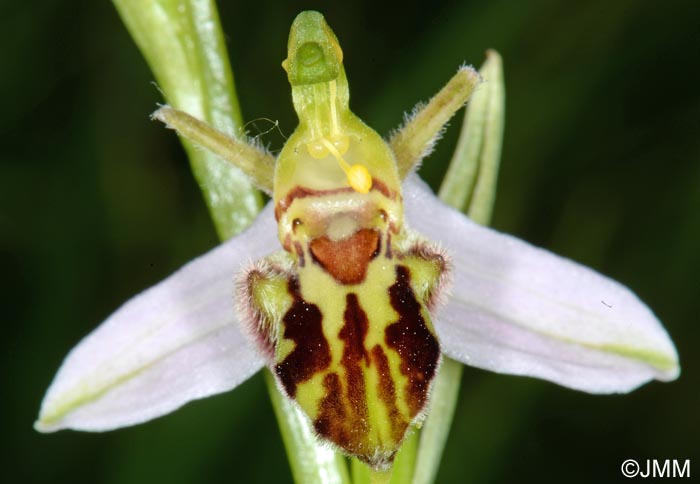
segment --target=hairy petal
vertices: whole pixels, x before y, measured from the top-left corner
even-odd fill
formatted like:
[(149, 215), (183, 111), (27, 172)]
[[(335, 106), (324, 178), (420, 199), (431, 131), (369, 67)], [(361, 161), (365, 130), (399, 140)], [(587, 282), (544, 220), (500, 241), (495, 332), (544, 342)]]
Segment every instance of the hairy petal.
[(252, 348), (239, 330), (234, 301), (234, 277), (243, 265), (278, 248), (272, 208), (270, 204), (245, 232), (189, 263), (160, 283), (129, 300), (75, 347), (65, 359), (43, 401), (36, 429), (47, 432), (67, 428), (94, 431), (102, 431), (136, 424), (169, 413), (190, 401), (232, 389), (263, 367), (263, 358)]
[(670, 380), (679, 375), (677, 352), (666, 331), (648, 307), (624, 286), (586, 267), (515, 238), (473, 223), (463, 215), (440, 202), (417, 177), (412, 177), (405, 186), (406, 217), (413, 227), (445, 247), (451, 255), (454, 271), (452, 292), (446, 305), (439, 309), (435, 319), (442, 346), (447, 356), (469, 365), (498, 372), (542, 378), (564, 386), (593, 393), (627, 392), (652, 379)]

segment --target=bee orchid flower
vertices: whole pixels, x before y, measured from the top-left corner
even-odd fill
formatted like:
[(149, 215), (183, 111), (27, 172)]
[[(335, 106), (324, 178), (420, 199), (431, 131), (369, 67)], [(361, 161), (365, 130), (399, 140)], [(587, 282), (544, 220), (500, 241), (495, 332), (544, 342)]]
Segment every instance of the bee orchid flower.
[[(186, 265), (162, 282), (127, 301), (69, 353), (45, 395), (35, 427), (44, 433), (64, 429), (104, 431), (141, 423), (171, 412), (189, 402), (233, 389), (266, 365), (275, 373), (280, 389), (303, 410), (320, 436), (379, 470), (390, 465), (408, 427), (424, 417), (432, 381), (442, 355), (468, 365), (500, 373), (540, 378), (571, 388), (595, 394), (628, 392), (653, 379), (668, 381), (679, 376), (678, 353), (656, 316), (631, 290), (587, 267), (478, 224), (441, 201), (413, 171), (446, 120), (462, 105), (479, 79), (475, 71), (465, 68), (387, 144), (347, 109), (348, 94), (340, 47), (319, 13), (305, 12), (297, 18), (290, 34), (289, 56), (285, 63), (301, 125), (276, 161), (259, 148), (225, 136), (191, 117), (165, 106), (155, 117), (242, 167), (257, 185), (274, 196), (248, 229)], [(448, 268), (451, 282), (445, 290)]]
[[(626, 393), (653, 379), (665, 381), (675, 379), (679, 372), (677, 354), (668, 334), (649, 308), (631, 290), (591, 269), (517, 239), (471, 222), (466, 216), (442, 203), (415, 175), (404, 184), (406, 219), (415, 229), (432, 235), (452, 257), (454, 279), (451, 290), (433, 319), (444, 354), (465, 364), (497, 372), (542, 378), (564, 386), (593, 393)], [(69, 353), (45, 396), (36, 428), (45, 432), (63, 429), (103, 431), (141, 423), (176, 410), (187, 402), (231, 390), (265, 366), (265, 360), (245, 338), (237, 315), (233, 274), (278, 248), (273, 206), (269, 203), (249, 229), (192, 261), (160, 283), (128, 300)]]

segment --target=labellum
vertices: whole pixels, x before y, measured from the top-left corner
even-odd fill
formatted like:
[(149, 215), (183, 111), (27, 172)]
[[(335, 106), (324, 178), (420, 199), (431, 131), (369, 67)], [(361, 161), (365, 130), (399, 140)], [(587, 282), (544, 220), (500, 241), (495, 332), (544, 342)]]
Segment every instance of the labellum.
[(298, 16), (291, 28), (288, 57), (284, 62), (300, 124), (285, 145), (277, 161), (273, 194), (279, 239), (285, 251), (259, 262), (245, 274), (241, 286), (250, 320), (249, 330), (268, 359), (281, 389), (302, 408), (318, 435), (375, 468), (389, 466), (410, 427), (423, 415), (441, 358), (440, 347), (429, 315), (447, 270), (446, 258), (435, 247), (405, 227), (400, 175), (394, 155), (386, 142), (348, 109), (348, 86), (342, 63), (342, 52), (335, 37), (318, 12), (305, 12)]

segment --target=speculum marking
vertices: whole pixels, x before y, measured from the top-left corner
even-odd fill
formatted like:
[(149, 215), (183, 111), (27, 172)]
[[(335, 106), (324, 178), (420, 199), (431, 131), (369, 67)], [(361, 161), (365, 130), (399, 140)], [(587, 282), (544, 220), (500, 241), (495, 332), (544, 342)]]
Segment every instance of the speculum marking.
[(388, 359), (383, 349), (380, 345), (375, 345), (372, 349), (372, 357), (377, 369), (379, 378), (378, 385), (378, 394), (380, 399), (384, 405), (391, 425), (392, 433), (392, 437), (395, 442), (401, 442), (408, 426), (408, 422), (404, 419), (399, 410), (397, 404), (397, 398), (395, 386), (392, 376)]
[(404, 391), (412, 419), (422, 410), (427, 400), (429, 387), (437, 369), (440, 356), (440, 348), (437, 340), (427, 326), (421, 312), (421, 305), (416, 299), (410, 284), (410, 273), (407, 267), (398, 265), (396, 269), (396, 281), (389, 289), (390, 301), (392, 306), (399, 316), (399, 320), (385, 328), (385, 340), (387, 345), (398, 353), (402, 360), (400, 367), (401, 373), (409, 379)]
[(290, 278), (288, 285), (288, 290), (293, 299), (292, 305), (282, 319), (284, 329), (283, 338), (293, 340), (296, 345), (290, 354), (280, 363), (275, 366), (276, 373), (289, 396), (295, 397), (297, 385), (311, 378), (315, 373), (325, 370), (331, 364), (331, 357), (329, 345), (322, 330), (322, 315), (318, 307), (305, 301), (300, 294), (299, 283), (296, 278)]
[[(361, 365), (363, 360), (369, 365), (369, 356), (364, 345), (369, 326), (367, 316), (360, 306), (356, 294), (351, 293), (346, 296), (346, 309), (344, 313), (344, 324), (338, 335), (344, 343), (344, 347), (341, 362), (345, 369), (346, 377), (348, 398), (354, 418), (359, 419), (358, 423), (361, 427), (367, 416), (367, 408), (364, 373)], [(363, 428), (366, 432), (366, 421)]]
[(369, 326), (367, 315), (361, 307), (356, 294), (350, 292), (346, 297), (346, 306), (343, 316), (343, 325), (338, 334), (339, 339), (343, 341), (343, 353), (341, 359), (341, 364), (344, 370), (344, 386), (338, 373), (329, 373), (324, 379), (325, 394), (319, 405), (319, 413), (314, 423), (314, 427), (319, 434), (340, 446), (346, 451), (361, 458), (367, 453), (367, 440), (369, 429), (367, 401), (363, 362), (369, 365), (369, 356), (364, 345)]
[(314, 423), (315, 430), (323, 437), (330, 440), (345, 449), (350, 450), (350, 438), (345, 425), (347, 417), (346, 411), (342, 396), (342, 386), (340, 378), (337, 373), (329, 373), (324, 378), (323, 383), (325, 394), (319, 405), (319, 414)]

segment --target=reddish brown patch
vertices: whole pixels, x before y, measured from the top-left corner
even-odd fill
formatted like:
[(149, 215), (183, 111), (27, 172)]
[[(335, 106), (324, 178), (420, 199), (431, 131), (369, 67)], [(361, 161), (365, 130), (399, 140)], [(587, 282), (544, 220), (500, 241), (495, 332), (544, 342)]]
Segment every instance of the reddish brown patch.
[(295, 396), (297, 385), (311, 378), (315, 373), (325, 370), (331, 363), (330, 348), (322, 330), (322, 314), (316, 305), (307, 303), (301, 296), (299, 289), (299, 284), (297, 278), (290, 278), (288, 285), (288, 290), (293, 299), (293, 304), (284, 316), (282, 322), (284, 329), (283, 337), (294, 341), (296, 345), (293, 351), (280, 363), (275, 366), (275, 371), (290, 398)]
[(386, 408), (391, 425), (392, 431), (392, 437), (395, 442), (401, 442), (408, 426), (408, 422), (405, 421), (397, 407), (395, 386), (391, 374), (388, 359), (383, 349), (380, 345), (375, 345), (372, 350), (372, 357), (377, 367), (379, 379), (378, 386), (378, 391), (379, 397)]
[(314, 261), (320, 265), (335, 279), (342, 284), (358, 284), (364, 280), (369, 262), (379, 254), (380, 242), (379, 232), (372, 229), (361, 229), (351, 236), (341, 240), (335, 241), (325, 236), (313, 239), (310, 244), (310, 252)]
[(396, 351), (402, 359), (400, 367), (401, 373), (408, 377), (408, 383), (405, 389), (406, 399), (411, 413), (411, 417), (415, 417), (423, 408), (427, 400), (429, 385), (436, 372), (440, 356), (440, 348), (437, 340), (427, 327), (421, 313), (421, 305), (416, 299), (410, 284), (410, 273), (407, 267), (397, 265), (396, 270), (397, 277), (396, 281), (389, 289), (390, 301), (393, 308), (399, 315), (398, 321), (388, 326), (385, 330), (385, 340), (388, 346)]

